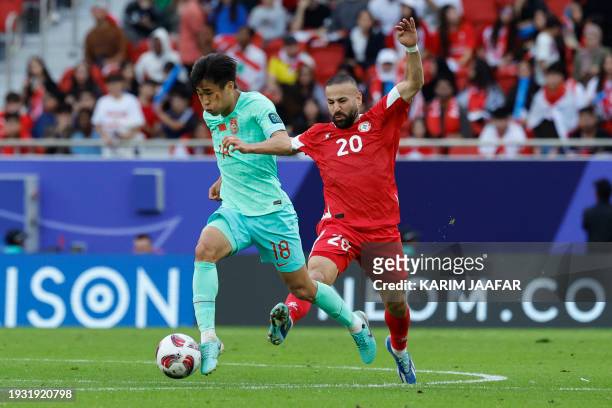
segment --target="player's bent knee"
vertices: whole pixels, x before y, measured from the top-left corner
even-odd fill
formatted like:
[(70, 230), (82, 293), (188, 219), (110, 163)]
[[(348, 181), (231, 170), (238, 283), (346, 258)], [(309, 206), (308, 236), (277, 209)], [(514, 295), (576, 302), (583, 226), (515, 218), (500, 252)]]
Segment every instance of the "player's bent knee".
[(214, 263), (222, 258), (222, 252), (219, 247), (205, 240), (200, 240), (196, 246), (195, 251), (195, 255), (196, 261), (201, 261)]
[(336, 279), (338, 274), (337, 270), (334, 264), (334, 269), (330, 268), (325, 265), (319, 265), (317, 264), (313, 266), (309, 266), (308, 272), (309, 276), (312, 280), (324, 283), (328, 285), (333, 285)]
[(313, 269), (315, 270), (309, 270), (308, 273), (311, 279), (315, 281), (327, 283), (325, 275), (319, 270), (317, 269)]

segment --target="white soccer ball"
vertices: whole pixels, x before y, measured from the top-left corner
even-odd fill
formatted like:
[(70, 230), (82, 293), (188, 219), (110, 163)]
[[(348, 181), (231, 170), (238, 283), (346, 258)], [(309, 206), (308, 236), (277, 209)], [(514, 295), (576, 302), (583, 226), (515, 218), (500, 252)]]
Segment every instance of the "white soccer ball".
[(191, 337), (180, 333), (175, 333), (167, 336), (160, 341), (156, 351), (156, 361), (159, 368), (166, 376), (175, 379), (181, 379), (187, 377), (199, 369), (201, 362), (201, 354), (198, 343)]

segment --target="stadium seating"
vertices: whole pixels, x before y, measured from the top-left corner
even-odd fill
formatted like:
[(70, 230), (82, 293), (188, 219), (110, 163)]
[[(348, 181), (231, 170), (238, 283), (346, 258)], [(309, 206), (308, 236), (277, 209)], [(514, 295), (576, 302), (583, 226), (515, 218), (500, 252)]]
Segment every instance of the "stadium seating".
[(9, 24), (15, 24), (17, 18), (21, 15), (22, 11), (22, 0), (13, 0), (9, 1), (4, 1), (0, 2), (0, 33), (4, 34), (7, 30)]
[(338, 68), (344, 59), (344, 47), (338, 44), (331, 44), (326, 47), (311, 47), (308, 52), (312, 56), (316, 63), (315, 70), (315, 77), (318, 83), (324, 83), (336, 73)]

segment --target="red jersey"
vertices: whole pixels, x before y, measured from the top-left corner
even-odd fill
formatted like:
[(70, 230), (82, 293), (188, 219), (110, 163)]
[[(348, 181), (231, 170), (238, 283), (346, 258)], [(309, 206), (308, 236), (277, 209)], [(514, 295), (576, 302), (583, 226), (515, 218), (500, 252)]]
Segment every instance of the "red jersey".
[(368, 111), (359, 117), (349, 129), (339, 129), (332, 123), (318, 123), (300, 135), (292, 139), (293, 148), (302, 151), (313, 159), (320, 171), (324, 188), (325, 212), (322, 219), (334, 218), (355, 228), (366, 229), (378, 228), (398, 224), (400, 220), (399, 205), (394, 173), (395, 161), (399, 143), (401, 124), (407, 119), (409, 104), (402, 99), (396, 86), (388, 94), (382, 98)]

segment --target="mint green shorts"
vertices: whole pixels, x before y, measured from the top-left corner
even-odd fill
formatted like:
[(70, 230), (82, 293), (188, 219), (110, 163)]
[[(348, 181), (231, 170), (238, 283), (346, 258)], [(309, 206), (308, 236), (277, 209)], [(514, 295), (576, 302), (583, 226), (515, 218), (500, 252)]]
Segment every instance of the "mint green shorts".
[(261, 263), (273, 263), (279, 272), (293, 272), (305, 265), (305, 258), (303, 252), (299, 230), (297, 215), (292, 205), (287, 205), (282, 209), (273, 213), (260, 216), (246, 216), (231, 208), (220, 207), (208, 218), (207, 225), (215, 227), (225, 235), (232, 247), (232, 255), (252, 245), (256, 246), (260, 255)]

